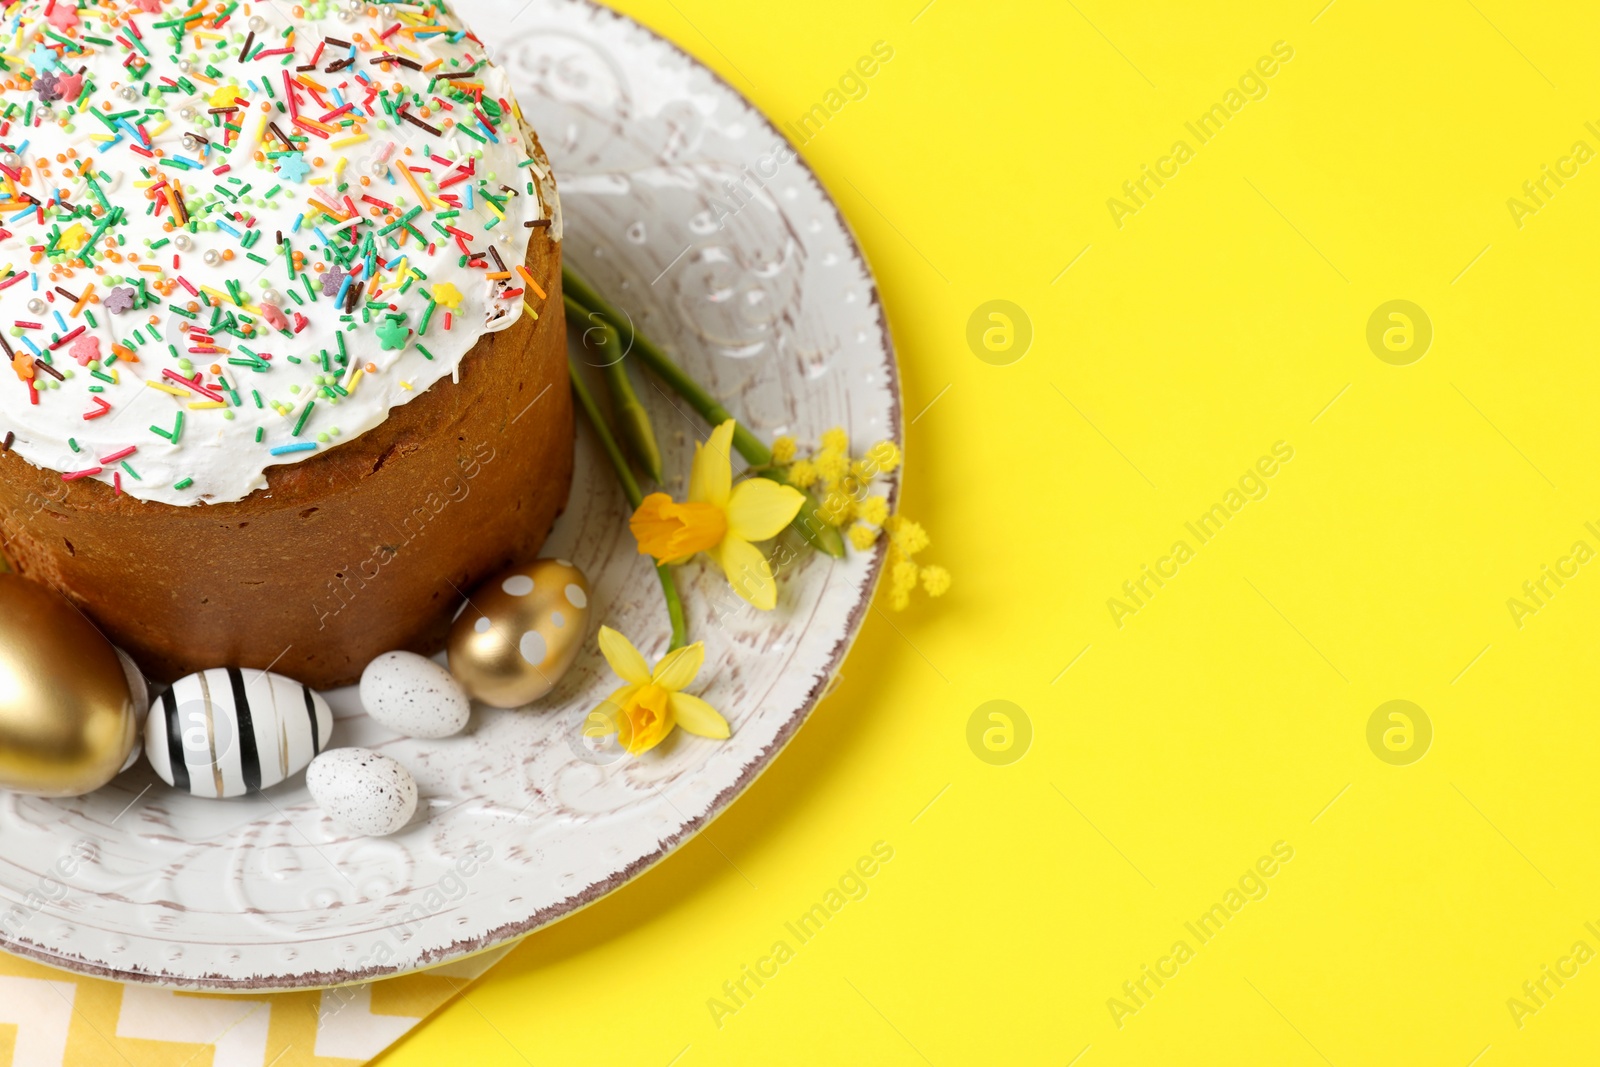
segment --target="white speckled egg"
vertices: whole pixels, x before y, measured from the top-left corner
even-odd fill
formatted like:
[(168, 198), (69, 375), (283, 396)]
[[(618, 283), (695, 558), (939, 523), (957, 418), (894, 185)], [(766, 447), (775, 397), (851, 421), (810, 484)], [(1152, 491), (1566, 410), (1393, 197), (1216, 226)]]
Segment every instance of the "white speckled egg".
[(589, 586), (583, 573), (567, 560), (542, 559), (507, 570), (474, 590), (452, 627), (448, 643), (449, 668), (471, 697), (497, 708), (519, 708), (548, 694), (574, 662), (587, 637), (589, 621)]
[(144, 746), (147, 760), (164, 782), (202, 798), (231, 798), (267, 789), (300, 772), (327, 745), (334, 724), (331, 709), (320, 695), (287, 677), (253, 669), (217, 668), (182, 677), (152, 705), (145, 726)]
[(417, 805), (417, 788), (413, 777), (401, 764), (389, 757), (366, 749), (352, 747), (327, 751), (313, 760), (306, 773), (307, 787), (323, 812), (338, 825), (351, 832), (369, 836), (384, 836), (398, 831), (410, 821)]
[(373, 659), (363, 673), (359, 690), (362, 706), (374, 720), (403, 734), (416, 738), (437, 739), (452, 736), (466, 727), (470, 713), (470, 700), (459, 682), (443, 667), (425, 657), (405, 651), (393, 651)]

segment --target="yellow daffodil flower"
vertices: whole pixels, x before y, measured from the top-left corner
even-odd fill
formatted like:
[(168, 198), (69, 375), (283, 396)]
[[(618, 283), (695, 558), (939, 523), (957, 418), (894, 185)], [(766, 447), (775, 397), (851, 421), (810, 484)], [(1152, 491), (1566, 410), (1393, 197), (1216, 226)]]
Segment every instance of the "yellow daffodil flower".
[(716, 740), (730, 737), (729, 725), (710, 703), (680, 691), (694, 680), (704, 662), (704, 645), (701, 641), (669, 653), (651, 670), (641, 654), (624, 634), (602, 625), (598, 638), (600, 649), (614, 672), (627, 684), (616, 690), (590, 712), (583, 731), (586, 737), (601, 737), (616, 733), (629, 755), (638, 755), (658, 745), (676, 725), (694, 734)]
[(665, 563), (680, 563), (700, 552), (706, 552), (724, 573), (736, 593), (761, 611), (776, 607), (777, 585), (765, 555), (751, 543), (773, 538), (795, 518), (805, 498), (794, 488), (757, 476), (733, 486), (730, 450), (735, 423), (729, 420), (715, 428), (706, 444), (696, 446), (687, 501), (678, 503), (662, 492), (645, 497), (629, 522), (641, 552)]

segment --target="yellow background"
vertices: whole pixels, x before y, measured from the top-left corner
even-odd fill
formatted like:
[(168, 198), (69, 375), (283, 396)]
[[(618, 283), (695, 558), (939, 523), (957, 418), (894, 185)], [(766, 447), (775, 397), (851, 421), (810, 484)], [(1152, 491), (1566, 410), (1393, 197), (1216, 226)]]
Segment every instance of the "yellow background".
[[(1594, 403), (1600, 162), (1590, 162), (1519, 229), (1505, 202), (1600, 124), (1592, 4), (1443, 3), (1147, 4), (824, 1), (757, 7), (706, 0), (629, 0), (618, 5), (709, 63), (779, 121), (798, 117), (880, 38), (896, 55), (804, 151), (859, 233), (878, 277), (900, 353), (909, 426), (905, 511), (926, 524), (955, 589), (900, 616), (873, 612), (838, 689), (764, 778), (698, 840), (617, 895), (537, 936), (382, 1061), (386, 1067), (444, 1063), (975, 1063), (1532, 1064), (1592, 1061), (1600, 1008), (1600, 962), (1590, 962), (1519, 1028), (1505, 1003), (1600, 923), (1593, 634), (1600, 619), (1600, 564), (1589, 563), (1518, 629), (1506, 602), (1600, 523)], [(880, 839), (895, 859), (737, 1014), (714, 1024), (706, 1003)], [(1036, 332), (1030, 352), (1008, 367), (981, 363), (964, 340), (973, 309), (996, 297), (1024, 307)], [(1373, 309), (1399, 297), (1425, 308), (1436, 333), (1426, 357), (1407, 367), (1380, 362), (1364, 339)], [(1015, 701), (1033, 723), (1032, 749), (1012, 766), (987, 766), (966, 745), (968, 716), (992, 699)], [(1434, 725), (1432, 748), (1412, 766), (1386, 765), (1367, 747), (1367, 718), (1390, 699), (1415, 701)], [(1184, 529), (1279, 440), (1295, 455), (1209, 545)], [(1183, 129), (1280, 40), (1295, 54), (1206, 146)], [(1184, 930), (1279, 840), (1295, 853), (1208, 946)], [(1144, 608), (1117, 628), (1105, 602), (1183, 537), (1197, 554)], [(1197, 154), (1119, 230), (1105, 202), (1182, 137)], [(1197, 954), (1119, 1030), (1106, 1003), (1182, 937)]]

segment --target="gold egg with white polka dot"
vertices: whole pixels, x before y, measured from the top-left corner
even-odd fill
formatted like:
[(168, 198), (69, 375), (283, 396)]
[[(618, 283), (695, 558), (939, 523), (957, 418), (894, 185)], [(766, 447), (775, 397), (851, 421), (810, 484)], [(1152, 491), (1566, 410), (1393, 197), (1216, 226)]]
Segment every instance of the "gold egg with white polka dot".
[(449, 670), (473, 698), (492, 707), (520, 708), (550, 693), (573, 663), (589, 632), (589, 585), (583, 573), (569, 561), (544, 559), (513, 567), (481, 585), (470, 596), (452, 626), (448, 643)]

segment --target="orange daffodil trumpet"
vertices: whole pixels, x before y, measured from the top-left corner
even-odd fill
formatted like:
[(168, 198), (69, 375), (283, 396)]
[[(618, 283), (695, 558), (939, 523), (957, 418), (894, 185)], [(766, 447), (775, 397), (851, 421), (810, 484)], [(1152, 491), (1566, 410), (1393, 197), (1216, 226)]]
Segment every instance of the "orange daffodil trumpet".
[(805, 499), (801, 491), (762, 477), (753, 477), (733, 486), (730, 450), (735, 424), (731, 418), (715, 428), (704, 445), (697, 444), (686, 503), (675, 502), (666, 493), (653, 493), (643, 499), (629, 522), (641, 552), (663, 563), (680, 563), (703, 551), (721, 568), (736, 593), (760, 610), (772, 610), (776, 605), (777, 585), (765, 555), (751, 543), (775, 537), (796, 517)]
[(678, 725), (692, 734), (714, 739), (727, 739), (730, 735), (729, 725), (708, 702), (680, 691), (693, 682), (704, 661), (704, 644), (700, 641), (669, 653), (651, 670), (641, 654), (624, 634), (602, 625), (598, 637), (599, 646), (610, 667), (625, 683), (591, 711), (584, 727), (585, 737), (602, 737), (616, 734), (629, 755), (638, 755), (656, 746)]

